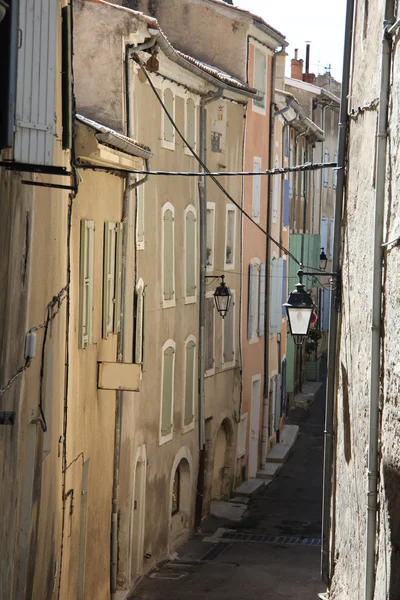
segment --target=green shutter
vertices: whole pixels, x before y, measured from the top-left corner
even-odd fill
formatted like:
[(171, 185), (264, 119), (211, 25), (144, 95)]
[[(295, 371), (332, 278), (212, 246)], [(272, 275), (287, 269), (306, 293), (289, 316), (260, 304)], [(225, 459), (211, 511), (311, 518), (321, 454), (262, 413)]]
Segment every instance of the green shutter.
[(173, 366), (174, 350), (172, 347), (168, 347), (164, 352), (163, 378), (162, 403), (161, 435), (165, 436), (171, 433), (172, 429), (172, 408), (173, 386)]
[(192, 211), (188, 211), (186, 215), (186, 297), (194, 297), (196, 293), (196, 269), (195, 258), (196, 236), (196, 219), (194, 214)]
[(93, 287), (94, 239), (94, 232), (95, 226), (93, 220), (81, 220), (80, 245), (80, 289), (79, 322), (79, 340), (78, 344), (81, 349), (92, 343), (93, 298)]
[(172, 210), (168, 209), (164, 213), (164, 220), (163, 224), (164, 230), (163, 258), (164, 270), (164, 300), (170, 300), (174, 298), (174, 280), (173, 263), (174, 259), (173, 220)]
[(116, 333), (120, 331), (121, 322), (122, 302), (122, 257), (123, 247), (124, 223), (117, 223), (116, 228), (115, 258), (115, 275), (114, 298), (114, 310), (113, 331)]
[(103, 315), (102, 334), (103, 338), (108, 338), (109, 333), (112, 331), (113, 321), (113, 314), (115, 265), (115, 223), (111, 222), (106, 222), (104, 225), (104, 239), (103, 262)]
[(185, 386), (185, 402), (184, 421), (184, 425), (189, 425), (193, 420), (194, 416), (193, 411), (194, 379), (194, 366), (195, 348), (195, 344), (193, 341), (189, 341), (186, 347), (186, 363)]
[(143, 354), (142, 350), (143, 340), (143, 319), (144, 297), (144, 291), (142, 286), (136, 289), (135, 300), (136, 300), (135, 331), (135, 363), (138, 364), (142, 363)]
[[(174, 139), (174, 130), (173, 126), (171, 122), (163, 110), (164, 130), (164, 141), (168, 142), (173, 143)], [(164, 104), (168, 112), (173, 119), (174, 117), (174, 99), (173, 94), (171, 90), (167, 88), (164, 92)]]

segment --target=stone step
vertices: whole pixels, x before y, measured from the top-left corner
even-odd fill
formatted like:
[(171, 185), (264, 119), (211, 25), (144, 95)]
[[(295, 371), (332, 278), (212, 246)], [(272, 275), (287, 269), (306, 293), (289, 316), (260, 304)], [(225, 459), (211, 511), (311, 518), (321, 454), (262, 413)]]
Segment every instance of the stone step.
[(265, 467), (261, 470), (257, 472), (257, 478), (267, 480), (271, 480), (273, 479), (280, 468), (282, 463), (272, 463), (274, 462), (268, 463), (268, 461), (265, 465)]
[(232, 492), (232, 496), (236, 496), (251, 497), (258, 493), (261, 490), (265, 483), (264, 479), (252, 478), (242, 483), (237, 489)]
[(266, 463), (278, 463), (282, 464), (286, 459), (296, 439), (298, 433), (299, 427), (296, 425), (284, 425), (280, 434), (280, 442), (275, 445), (268, 454), (266, 458)]
[(237, 522), (239, 523), (248, 507), (244, 504), (234, 503), (221, 501), (212, 501), (210, 507), (210, 513), (213, 517), (227, 520)]

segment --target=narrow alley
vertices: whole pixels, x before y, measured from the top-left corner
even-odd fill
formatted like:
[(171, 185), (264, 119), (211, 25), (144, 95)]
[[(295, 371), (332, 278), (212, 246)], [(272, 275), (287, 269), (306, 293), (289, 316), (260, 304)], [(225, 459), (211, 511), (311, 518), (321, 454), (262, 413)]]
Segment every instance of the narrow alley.
[[(209, 517), (204, 521), (202, 534), (194, 537), (179, 551), (175, 559), (163, 563), (156, 569), (148, 573), (135, 588), (128, 600), (219, 600), (224, 597), (233, 600), (248, 600), (261, 597), (265, 600), (279, 600), (285, 598), (300, 600), (315, 600), (324, 587), (320, 579), (320, 547), (325, 384), (320, 387), (309, 411), (295, 410), (288, 422), (299, 425), (299, 432), (291, 453), (274, 480), (259, 494), (252, 499), (243, 520), (238, 524)], [(214, 543), (203, 541), (214, 537)]]

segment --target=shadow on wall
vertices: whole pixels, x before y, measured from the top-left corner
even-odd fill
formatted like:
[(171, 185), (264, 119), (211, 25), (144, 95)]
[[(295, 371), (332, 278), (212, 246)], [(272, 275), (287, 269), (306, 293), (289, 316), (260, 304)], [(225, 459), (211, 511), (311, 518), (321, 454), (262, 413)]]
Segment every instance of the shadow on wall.
[(352, 453), (351, 448), (351, 430), (350, 421), (349, 398), (349, 386), (347, 370), (342, 362), (341, 364), (342, 388), (343, 416), (343, 428), (344, 450), (344, 454), (347, 465), (350, 462)]
[(385, 465), (383, 468), (385, 493), (389, 515), (390, 537), (390, 542), (392, 550), (390, 569), (390, 577), (389, 600), (398, 600), (400, 597), (400, 471), (392, 465)]

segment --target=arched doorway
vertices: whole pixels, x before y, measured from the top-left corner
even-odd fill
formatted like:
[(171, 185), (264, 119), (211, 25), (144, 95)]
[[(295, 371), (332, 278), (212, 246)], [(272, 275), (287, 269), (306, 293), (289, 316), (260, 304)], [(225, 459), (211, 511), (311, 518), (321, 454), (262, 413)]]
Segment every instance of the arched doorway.
[(221, 500), (229, 494), (229, 487), (231, 468), (232, 430), (231, 425), (228, 419), (225, 419), (222, 423), (218, 431), (214, 447), (214, 461), (213, 470), (212, 489), (211, 500)]
[(146, 479), (146, 453), (145, 446), (140, 446), (137, 451), (134, 477), (133, 484), (133, 492), (131, 522), (131, 533), (130, 537), (131, 543), (131, 582), (133, 583), (142, 572), (144, 547), (145, 515), (145, 501)]
[(175, 458), (171, 473), (170, 488), (169, 514), (170, 520), (170, 530), (169, 543), (170, 549), (175, 548), (186, 540), (189, 536), (192, 517), (192, 507), (193, 503), (192, 484), (191, 454), (188, 448), (182, 447)]

